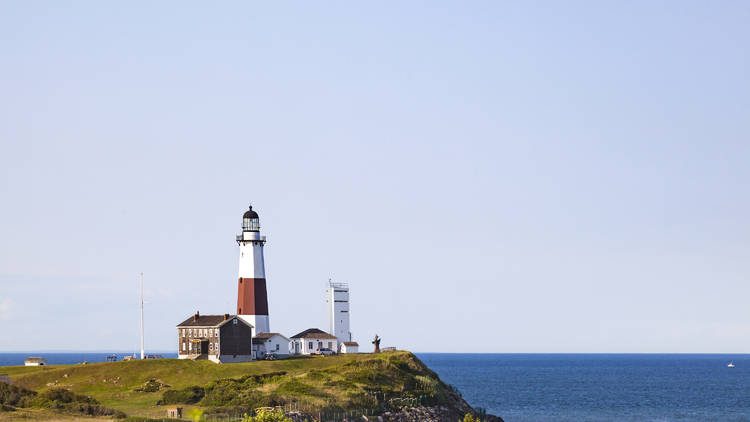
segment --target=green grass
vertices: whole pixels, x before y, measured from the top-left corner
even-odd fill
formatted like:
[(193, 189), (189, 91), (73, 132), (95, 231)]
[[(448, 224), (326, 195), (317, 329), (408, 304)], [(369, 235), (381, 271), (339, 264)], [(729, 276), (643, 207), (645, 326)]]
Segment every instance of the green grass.
[[(342, 409), (381, 406), (391, 397), (423, 397), (430, 394), (431, 400), (440, 401), (447, 388), (422, 362), (409, 352), (392, 352), (379, 354), (355, 354), (326, 357), (299, 357), (282, 360), (224, 364), (216, 364), (209, 361), (196, 361), (168, 359), (34, 367), (0, 367), (0, 373), (8, 373), (16, 385), (39, 392), (59, 387), (66, 388), (76, 393), (92, 397), (104, 406), (137, 416), (164, 417), (166, 406), (156, 406), (167, 390), (172, 397), (181, 397), (179, 391), (196, 386), (205, 389), (206, 395), (197, 404), (184, 406), (186, 410), (194, 408), (211, 409), (228, 407), (283, 404), (291, 402), (304, 403), (309, 407)], [(158, 391), (148, 392), (156, 382), (164, 386)]]

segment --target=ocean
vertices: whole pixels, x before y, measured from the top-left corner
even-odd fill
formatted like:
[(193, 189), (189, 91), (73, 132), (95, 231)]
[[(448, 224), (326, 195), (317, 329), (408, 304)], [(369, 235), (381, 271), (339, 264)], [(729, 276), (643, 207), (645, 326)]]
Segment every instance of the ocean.
[[(507, 422), (562, 422), (637, 421), (641, 422), (694, 421), (750, 421), (750, 355), (662, 354), (419, 354), (417, 355), (447, 383), (456, 386), (470, 405), (486, 408), (488, 412), (500, 416)], [(726, 366), (732, 361), (735, 365), (734, 369)]]
[[(60, 365), (81, 363), (85, 361), (89, 363), (106, 362), (106, 357), (113, 354), (118, 356), (118, 360), (123, 360), (124, 355), (133, 356), (133, 352), (116, 352), (108, 353), (86, 352), (26, 352), (22, 353), (0, 353), (0, 367), (5, 366), (9, 366), (24, 365), (24, 360), (28, 357), (44, 357), (48, 365)], [(159, 354), (166, 358), (177, 358), (177, 354), (165, 352), (149, 352), (146, 354)]]
[[(750, 355), (682, 354), (453, 354), (419, 353), (419, 357), (447, 383), (457, 388), (472, 406), (485, 408), (488, 412), (502, 417), (508, 422), (636, 422), (705, 421), (750, 422)], [(107, 353), (0, 353), (0, 366), (21, 365), (27, 356), (44, 356), (50, 364), (65, 364), (106, 361)], [(166, 357), (177, 357), (174, 353), (161, 353)], [(728, 369), (727, 364), (733, 361), (736, 367)]]

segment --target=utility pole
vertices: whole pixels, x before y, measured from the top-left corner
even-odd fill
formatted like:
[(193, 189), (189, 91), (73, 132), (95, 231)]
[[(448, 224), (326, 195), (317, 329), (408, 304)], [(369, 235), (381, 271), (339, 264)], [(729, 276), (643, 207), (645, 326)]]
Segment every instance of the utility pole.
[(141, 360), (145, 359), (144, 340), (144, 302), (143, 298), (144, 292), (143, 276), (143, 272), (140, 273), (141, 282), (141, 286), (140, 309), (140, 331), (141, 353)]

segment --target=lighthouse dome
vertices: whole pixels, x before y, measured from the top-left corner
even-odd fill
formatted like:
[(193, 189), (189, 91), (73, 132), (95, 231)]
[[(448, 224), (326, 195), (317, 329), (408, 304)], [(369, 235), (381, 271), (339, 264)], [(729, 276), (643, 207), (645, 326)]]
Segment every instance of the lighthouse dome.
[(250, 205), (249, 210), (244, 213), (243, 218), (259, 218), (258, 213), (252, 210), (252, 205), (251, 207)]
[(248, 210), (243, 215), (243, 223), (242, 225), (243, 231), (251, 231), (258, 232), (260, 227), (259, 224), (259, 217), (257, 212), (253, 211), (251, 205)]

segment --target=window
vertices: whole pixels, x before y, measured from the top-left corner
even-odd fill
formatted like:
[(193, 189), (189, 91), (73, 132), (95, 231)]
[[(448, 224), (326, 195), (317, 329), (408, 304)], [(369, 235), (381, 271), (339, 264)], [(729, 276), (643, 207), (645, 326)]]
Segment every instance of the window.
[(313, 342), (309, 342), (308, 348), (311, 350), (313, 349)]
[(219, 350), (218, 343), (214, 343), (214, 348), (217, 352), (218, 354)]
[(213, 351), (213, 343), (209, 343), (209, 350), (212, 351)]
[(328, 346), (326, 346), (330, 349), (332, 349), (332, 342), (328, 342)]
[(193, 332), (192, 328), (190, 329), (189, 330), (189, 336), (193, 337), (192, 336)]
[(186, 330), (184, 329), (179, 330), (182, 332), (182, 337), (184, 338), (186, 335)]
[(185, 351), (186, 349), (186, 344), (184, 343), (182, 343), (182, 351)]
[(236, 318), (234, 319), (233, 320), (233, 324), (236, 325), (238, 324), (238, 322)]
[(214, 330), (215, 334), (213, 335), (218, 336), (219, 334), (219, 329), (217, 328), (215, 329)]
[(276, 351), (279, 351), (280, 350), (280, 346), (277, 342), (276, 347)]

